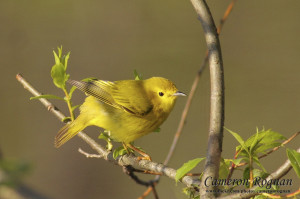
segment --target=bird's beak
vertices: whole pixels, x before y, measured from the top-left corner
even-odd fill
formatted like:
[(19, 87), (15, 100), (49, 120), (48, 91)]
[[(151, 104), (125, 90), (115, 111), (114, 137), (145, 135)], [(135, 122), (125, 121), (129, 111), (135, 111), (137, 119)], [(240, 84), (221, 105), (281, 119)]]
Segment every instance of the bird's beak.
[(175, 96), (185, 96), (187, 95), (182, 92), (178, 91), (172, 95)]

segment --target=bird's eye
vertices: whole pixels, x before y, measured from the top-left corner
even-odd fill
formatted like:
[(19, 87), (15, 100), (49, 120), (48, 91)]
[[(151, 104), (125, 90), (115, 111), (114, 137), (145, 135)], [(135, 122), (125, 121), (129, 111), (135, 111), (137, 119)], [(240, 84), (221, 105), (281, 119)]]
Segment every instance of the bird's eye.
[(164, 93), (163, 92), (159, 92), (159, 96), (164, 96)]

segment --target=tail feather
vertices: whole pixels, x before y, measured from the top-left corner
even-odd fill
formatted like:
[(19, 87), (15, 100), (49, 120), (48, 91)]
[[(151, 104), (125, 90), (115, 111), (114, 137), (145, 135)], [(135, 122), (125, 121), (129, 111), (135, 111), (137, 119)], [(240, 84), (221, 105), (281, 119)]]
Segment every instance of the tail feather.
[(54, 143), (56, 148), (59, 148), (61, 146), (77, 134), (78, 134), (78, 132), (84, 129), (84, 126), (79, 124), (76, 120), (72, 122), (68, 124), (67, 124), (62, 128), (60, 130), (56, 136), (55, 139), (55, 143)]

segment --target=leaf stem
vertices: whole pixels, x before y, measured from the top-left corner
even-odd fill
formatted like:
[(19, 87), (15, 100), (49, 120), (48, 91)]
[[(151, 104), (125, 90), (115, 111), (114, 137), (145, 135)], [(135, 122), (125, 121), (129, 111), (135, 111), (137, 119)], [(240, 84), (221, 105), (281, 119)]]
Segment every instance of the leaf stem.
[(253, 186), (253, 159), (251, 154), (249, 157), (249, 176), (250, 186), (248, 187), (252, 188)]
[(74, 113), (72, 109), (72, 104), (71, 99), (66, 89), (64, 88), (63, 90), (65, 94), (66, 98), (66, 102), (70, 113), (71, 120), (74, 121), (75, 118)]

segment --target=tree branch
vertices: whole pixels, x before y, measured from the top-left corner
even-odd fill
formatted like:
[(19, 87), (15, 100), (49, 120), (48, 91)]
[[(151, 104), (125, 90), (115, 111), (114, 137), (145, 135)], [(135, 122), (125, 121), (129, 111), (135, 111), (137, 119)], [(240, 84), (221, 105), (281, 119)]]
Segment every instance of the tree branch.
[[(138, 158), (132, 155), (126, 155), (119, 157), (115, 160), (113, 156), (112, 152), (108, 151), (87, 135), (83, 132), (79, 132), (77, 135), (82, 139), (92, 148), (100, 155), (106, 160), (111, 162), (122, 167), (130, 165), (135, 168), (138, 169), (148, 170), (153, 172), (160, 173), (172, 179), (175, 179), (176, 171), (175, 169), (166, 166), (162, 164), (146, 160), (138, 160)], [(53, 114), (61, 121), (66, 117), (51, 103), (47, 99), (41, 98), (38, 100)], [(19, 74), (17, 73), (16, 78), (24, 87), (28, 91), (35, 96), (40, 96), (41, 94), (32, 86)], [(200, 180), (193, 178), (189, 176), (185, 176), (180, 181), (189, 187), (194, 187), (196, 190), (200, 184)]]
[[(224, 119), (224, 87), (223, 64), (220, 44), (217, 31), (211, 14), (205, 0), (190, 0), (195, 9), (198, 15), (202, 25), (205, 34), (205, 38), (207, 45), (209, 53), (210, 79), (211, 77), (211, 99), (210, 118), (210, 122), (208, 143), (207, 154), (204, 172), (202, 178), (203, 179), (210, 177), (217, 179), (219, 170), (222, 148), (223, 131)], [(213, 192), (206, 192), (207, 189), (202, 182), (200, 186), (200, 194), (201, 198), (213, 198), (214, 196)], [(209, 189), (215, 189), (218, 187), (213, 187)]]

